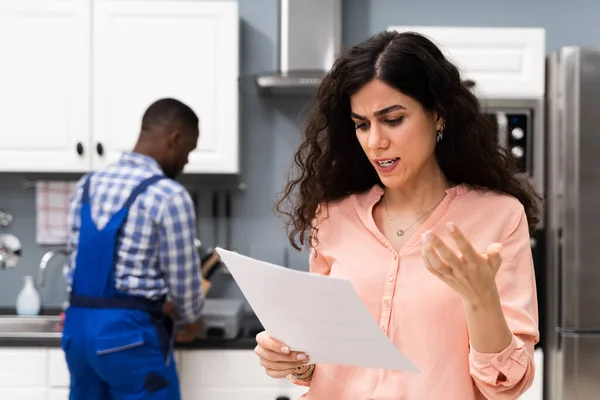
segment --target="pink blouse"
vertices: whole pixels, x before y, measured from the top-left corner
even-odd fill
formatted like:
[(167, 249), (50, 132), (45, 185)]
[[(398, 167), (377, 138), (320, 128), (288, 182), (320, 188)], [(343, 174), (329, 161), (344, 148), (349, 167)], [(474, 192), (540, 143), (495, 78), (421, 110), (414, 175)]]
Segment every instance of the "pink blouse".
[[(329, 205), (319, 225), (318, 243), (311, 256), (310, 271), (314, 273), (348, 278), (374, 318), (393, 343), (420, 368), (421, 373), (415, 373), (337, 365), (316, 365), (311, 382), (294, 382), (311, 388), (300, 399), (315, 400), (365, 400), (369, 399), (404, 400), (439, 400), (516, 399), (530, 387), (534, 378), (533, 349), (538, 339), (537, 302), (534, 272), (527, 222), (523, 207), (515, 198), (492, 191), (481, 192), (459, 185), (447, 190), (447, 195), (437, 208), (398, 253), (377, 228), (372, 215), (373, 208), (383, 195), (383, 189), (376, 185), (366, 194), (354, 195)], [(460, 296), (426, 269), (421, 258), (421, 234), (428, 230), (435, 231), (452, 249), (456, 248), (445, 227), (447, 221), (454, 221), (476, 248), (483, 253), (492, 242), (503, 242), (502, 263), (496, 279), (503, 311), (513, 335), (512, 343), (498, 354), (481, 354), (471, 348)], [(498, 379), (501, 373), (507, 379)]]

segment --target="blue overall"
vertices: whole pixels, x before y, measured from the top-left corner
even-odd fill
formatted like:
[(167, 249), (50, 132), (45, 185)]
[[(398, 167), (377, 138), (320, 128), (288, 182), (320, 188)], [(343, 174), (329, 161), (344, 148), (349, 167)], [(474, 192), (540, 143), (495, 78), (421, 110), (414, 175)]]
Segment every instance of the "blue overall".
[(159, 400), (180, 400), (178, 376), (173, 358), (173, 321), (162, 312), (164, 300), (154, 301), (129, 295), (115, 288), (115, 262), (116, 248), (121, 229), (128, 215), (129, 209), (136, 197), (150, 185), (166, 177), (154, 176), (143, 181), (134, 189), (122, 208), (116, 212), (102, 230), (98, 230), (91, 217), (88, 176), (83, 188), (79, 242), (69, 307), (66, 313), (62, 344), (71, 378), (70, 400), (131, 400), (136, 399)]

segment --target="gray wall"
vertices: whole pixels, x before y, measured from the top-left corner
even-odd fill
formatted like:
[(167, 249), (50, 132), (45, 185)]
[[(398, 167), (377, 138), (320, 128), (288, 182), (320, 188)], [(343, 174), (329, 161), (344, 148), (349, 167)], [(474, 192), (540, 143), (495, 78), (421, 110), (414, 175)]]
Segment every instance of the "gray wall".
[[(288, 265), (295, 268), (306, 269), (306, 253), (295, 253), (288, 245), (280, 222), (272, 213), (273, 200), (283, 184), (285, 175), (298, 139), (308, 99), (259, 98), (252, 84), (253, 74), (276, 69), (277, 0), (239, 0), (241, 23), (241, 122), (242, 181), (247, 185), (246, 191), (234, 193), (232, 246), (240, 252), (269, 261)], [(343, 44), (353, 44), (393, 24), (414, 25), (515, 26), (544, 27), (547, 31), (547, 50), (552, 51), (559, 47), (569, 45), (600, 45), (600, 29), (595, 26), (600, 17), (600, 5), (594, 1), (574, 0), (567, 2), (539, 0), (518, 1), (512, 0), (485, 2), (470, 0), (423, 0), (418, 2), (401, 0), (343, 0)], [(0, 207), (13, 213), (15, 220), (9, 231), (17, 235), (23, 243), (23, 259), (18, 269), (0, 272), (0, 307), (12, 307), (23, 282), (23, 277), (28, 274), (35, 274), (41, 257), (48, 248), (35, 244), (35, 192), (21, 184), (22, 174), (0, 174)], [(208, 213), (209, 194), (216, 179), (193, 178), (189, 189), (198, 194), (200, 201), (200, 237), (209, 247), (214, 244)], [(45, 287), (40, 289), (44, 306), (56, 306), (66, 299), (60, 269), (63, 260), (56, 259), (49, 265)], [(216, 281), (211, 296), (240, 296), (239, 291), (228, 276), (221, 275)], [(51, 179), (76, 179), (77, 176), (51, 175)]]

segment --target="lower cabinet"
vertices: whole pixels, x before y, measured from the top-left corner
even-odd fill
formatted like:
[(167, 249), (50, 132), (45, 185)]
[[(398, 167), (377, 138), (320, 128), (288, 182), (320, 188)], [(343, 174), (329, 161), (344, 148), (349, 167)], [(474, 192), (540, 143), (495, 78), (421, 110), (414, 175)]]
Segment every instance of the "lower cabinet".
[[(266, 375), (253, 351), (249, 350), (179, 350), (175, 355), (179, 373), (181, 390), (183, 400), (297, 400), (308, 388), (294, 385), (286, 379), (272, 379)], [(0, 400), (68, 400), (70, 379), (63, 352), (58, 348), (30, 347), (32, 348), (0, 348)], [(536, 377), (533, 386), (520, 400), (542, 400), (543, 358), (541, 351), (537, 350), (535, 354), (536, 368)]]
[[(278, 380), (267, 377), (252, 350), (182, 350), (176, 352), (175, 357), (179, 371), (182, 400), (295, 400), (308, 389), (291, 384), (287, 379)], [(21, 400), (68, 400), (70, 379), (63, 352), (58, 348), (31, 347), (27, 348), (0, 348), (0, 399)]]
[(46, 400), (48, 389), (48, 354), (47, 349), (41, 348), (0, 348), (0, 399), (21, 400)]
[[(47, 399), (47, 390), (43, 388), (0, 388), (0, 399), (21, 400), (43, 400)], [(68, 400), (68, 396), (65, 398)]]
[(47, 400), (68, 400), (69, 398), (69, 389), (67, 388), (50, 388), (49, 387), (48, 392)]
[(295, 385), (285, 379), (273, 379), (266, 375), (263, 368), (259, 364), (257, 356), (250, 350), (188, 350), (180, 352), (179, 357), (180, 378), (183, 400), (295, 400), (306, 392), (308, 388)]

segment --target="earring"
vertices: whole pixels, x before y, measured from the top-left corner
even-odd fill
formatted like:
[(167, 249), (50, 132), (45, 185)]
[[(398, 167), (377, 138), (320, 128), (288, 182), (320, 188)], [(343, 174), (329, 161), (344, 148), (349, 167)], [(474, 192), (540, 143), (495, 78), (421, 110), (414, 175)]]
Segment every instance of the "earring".
[(445, 123), (438, 132), (437, 130), (436, 141), (437, 143), (443, 139), (443, 135), (445, 127)]

